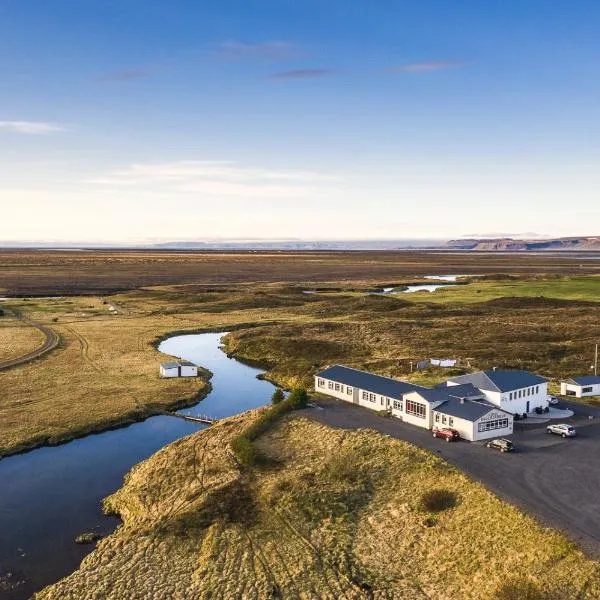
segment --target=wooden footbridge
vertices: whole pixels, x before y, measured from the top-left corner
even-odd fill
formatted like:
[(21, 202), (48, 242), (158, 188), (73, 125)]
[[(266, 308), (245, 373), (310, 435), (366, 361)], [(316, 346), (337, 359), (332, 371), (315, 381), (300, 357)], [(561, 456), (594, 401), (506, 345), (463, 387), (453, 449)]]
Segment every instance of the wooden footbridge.
[(212, 425), (218, 420), (206, 415), (202, 414), (196, 415), (179, 413), (165, 412), (166, 415), (182, 419), (188, 421), (208, 425)]

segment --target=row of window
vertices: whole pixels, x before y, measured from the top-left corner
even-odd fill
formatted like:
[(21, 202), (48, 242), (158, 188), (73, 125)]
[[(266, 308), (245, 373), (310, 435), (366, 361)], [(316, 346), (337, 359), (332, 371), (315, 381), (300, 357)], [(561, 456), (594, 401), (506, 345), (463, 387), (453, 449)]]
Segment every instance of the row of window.
[(435, 422), (439, 424), (441, 421), (441, 424), (446, 425), (446, 424), (452, 427), (454, 423), (454, 421), (453, 417), (448, 417), (445, 415), (440, 415), (440, 413), (435, 413)]
[[(344, 392), (344, 390), (347, 395), (351, 395), (353, 392), (353, 388), (349, 386), (344, 386), (343, 384), (335, 383), (331, 381), (328, 381), (328, 388), (332, 390)], [(318, 387), (325, 388), (325, 380), (319, 378), (318, 383)]]
[(484, 432), (497, 429), (502, 429), (508, 427), (508, 419), (501, 419), (499, 420), (489, 421), (478, 424), (478, 432)]
[(539, 385), (532, 387), (528, 388), (509, 393), (509, 400), (512, 400), (529, 396), (539, 393)]

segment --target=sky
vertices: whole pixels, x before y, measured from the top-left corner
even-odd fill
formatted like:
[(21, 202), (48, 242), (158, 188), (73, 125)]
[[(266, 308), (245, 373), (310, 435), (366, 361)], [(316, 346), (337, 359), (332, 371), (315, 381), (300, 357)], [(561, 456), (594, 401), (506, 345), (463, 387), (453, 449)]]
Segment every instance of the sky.
[(0, 0), (0, 241), (47, 241), (130, 242), (227, 238), (374, 239), (452, 238), (473, 235), (597, 235), (600, 212), (600, 3), (594, 0), (460, 0), (251, 0)]

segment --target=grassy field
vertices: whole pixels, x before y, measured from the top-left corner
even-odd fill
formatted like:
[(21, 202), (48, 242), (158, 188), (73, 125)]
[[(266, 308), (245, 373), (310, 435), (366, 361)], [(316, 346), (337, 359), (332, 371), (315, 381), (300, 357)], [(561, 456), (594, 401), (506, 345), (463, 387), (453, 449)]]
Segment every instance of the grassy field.
[(208, 285), (297, 282), (318, 283), (355, 283), (361, 281), (369, 283), (402, 284), (426, 275), (455, 274), (538, 274), (542, 273), (579, 274), (599, 274), (600, 259), (578, 259), (575, 255), (523, 254), (449, 253), (414, 251), (388, 252), (219, 252), (93, 251), (81, 252), (2, 250), (0, 254), (0, 294), (19, 295), (42, 295), (105, 294), (147, 286), (197, 283)]
[(239, 468), (227, 449), (230, 441), (256, 413), (224, 422), (172, 444), (134, 468), (122, 489), (105, 501), (106, 508), (121, 515), (125, 523), (86, 557), (78, 571), (35, 596), (39, 600), (170, 598), (190, 599), (201, 598), (402, 599), (529, 600), (590, 599), (600, 597), (600, 565), (585, 558), (569, 541), (499, 499), (432, 454), (371, 431), (347, 432), (330, 429), (296, 415), (284, 419), (256, 443), (269, 459), (267, 467)]
[(44, 335), (38, 330), (7, 314), (0, 318), (0, 362), (5, 360), (17, 358), (37, 349), (44, 342)]
[(585, 276), (558, 276), (550, 278), (541, 276), (527, 281), (525, 286), (522, 281), (480, 281), (475, 277), (469, 285), (438, 289), (435, 293), (419, 292), (403, 295), (404, 298), (413, 301), (426, 301), (442, 303), (465, 303), (482, 302), (504, 297), (538, 298), (543, 297), (556, 299), (588, 301), (593, 302), (600, 302), (600, 276), (593, 277)]
[[(578, 300), (552, 299), (552, 295), (563, 296), (570, 280), (556, 278), (544, 282), (546, 298), (526, 297), (531, 287), (541, 284), (538, 280), (510, 281), (512, 297), (476, 302), (481, 296), (471, 284), (460, 288), (460, 294), (472, 293), (466, 302), (430, 302), (437, 292), (418, 300), (401, 296), (388, 297), (359, 294), (302, 294), (303, 285), (224, 286), (184, 285), (151, 287), (106, 297), (68, 297), (56, 299), (12, 300), (4, 303), (37, 321), (51, 325), (61, 336), (61, 345), (42, 360), (0, 373), (0, 456), (45, 443), (52, 443), (132, 419), (140, 419), (203, 393), (203, 380), (159, 380), (157, 367), (162, 358), (151, 342), (173, 331), (234, 330), (227, 340), (229, 352), (267, 368), (268, 377), (286, 387), (311, 383), (311, 375), (324, 365), (339, 362), (422, 383), (435, 383), (452, 374), (490, 366), (526, 368), (556, 379), (588, 371), (595, 341), (600, 338), (600, 303)], [(455, 358), (461, 360), (457, 370), (430, 369), (411, 374), (410, 363), (425, 357)], [(595, 277), (577, 279), (580, 297), (597, 285)], [(481, 284), (503, 289), (504, 281), (486, 281)], [(116, 315), (108, 309), (116, 306)]]

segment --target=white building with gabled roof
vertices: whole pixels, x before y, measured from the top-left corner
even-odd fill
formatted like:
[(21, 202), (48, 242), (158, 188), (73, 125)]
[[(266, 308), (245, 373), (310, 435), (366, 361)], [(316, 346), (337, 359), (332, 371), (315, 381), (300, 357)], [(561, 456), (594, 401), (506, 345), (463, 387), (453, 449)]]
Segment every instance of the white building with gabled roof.
[(547, 379), (526, 371), (514, 370), (493, 370), (481, 371), (452, 378), (445, 383), (450, 387), (460, 385), (471, 384), (483, 393), (486, 400), (492, 404), (514, 415), (521, 415), (532, 412), (538, 407), (545, 409), (548, 405)]
[(324, 369), (315, 376), (315, 391), (354, 404), (378, 411), (386, 411), (403, 421), (422, 428), (447, 427), (455, 429), (463, 439), (474, 441), (512, 434), (513, 428), (513, 415), (488, 401), (484, 392), (470, 383), (451, 385), (442, 384), (434, 388), (430, 388), (338, 365)]

